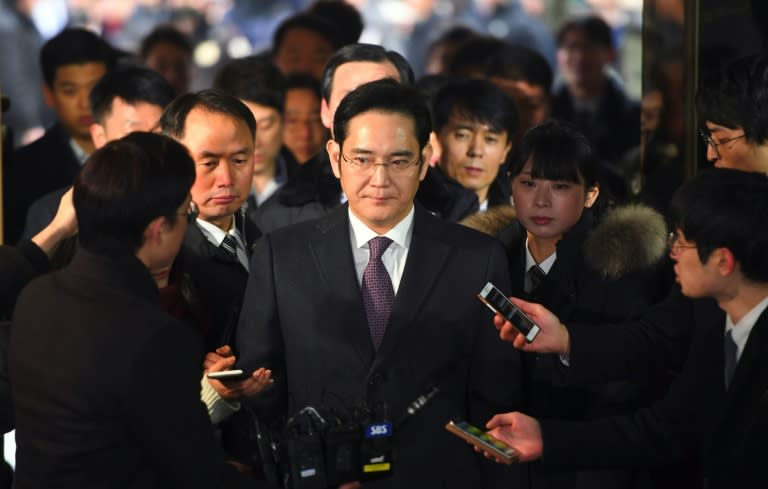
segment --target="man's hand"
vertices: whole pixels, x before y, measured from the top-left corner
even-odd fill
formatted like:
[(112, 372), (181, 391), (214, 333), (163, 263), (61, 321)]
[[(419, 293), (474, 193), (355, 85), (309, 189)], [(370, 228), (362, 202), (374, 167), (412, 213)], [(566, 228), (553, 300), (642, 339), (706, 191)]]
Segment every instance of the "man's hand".
[[(221, 397), (227, 401), (237, 401), (242, 400), (257, 394), (265, 388), (273, 383), (271, 376), (271, 370), (260, 368), (253, 372), (249, 378), (237, 381), (233, 380), (223, 380), (207, 379), (210, 385)], [(230, 347), (226, 345), (218, 348), (215, 352), (209, 352), (204, 361), (204, 373), (227, 370), (235, 364), (236, 359)]]
[[(489, 435), (505, 443), (516, 450), (519, 456), (519, 462), (527, 462), (537, 460), (542, 456), (543, 444), (539, 421), (535, 419), (518, 412), (507, 413), (495, 415), (486, 425)], [(494, 458), (490, 453), (484, 452), (486, 458)]]
[(56, 249), (61, 241), (74, 235), (77, 231), (77, 222), (72, 200), (73, 189), (71, 187), (62, 197), (56, 214), (51, 223), (42, 230), (31, 239), (38, 247), (50, 257)]
[(493, 322), (499, 333), (500, 338), (511, 343), (520, 350), (541, 353), (553, 353), (568, 355), (570, 351), (570, 343), (568, 330), (554, 314), (539, 304), (530, 303), (521, 299), (510, 297), (511, 301), (535, 322), (541, 329), (531, 344), (527, 343), (524, 336), (517, 331), (512, 324), (499, 314), (495, 315)]

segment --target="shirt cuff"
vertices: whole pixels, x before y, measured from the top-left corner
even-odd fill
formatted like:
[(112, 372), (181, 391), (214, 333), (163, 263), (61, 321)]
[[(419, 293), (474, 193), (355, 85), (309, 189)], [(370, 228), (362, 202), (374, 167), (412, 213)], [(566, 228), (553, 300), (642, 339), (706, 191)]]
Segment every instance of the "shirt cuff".
[(225, 420), (240, 409), (240, 402), (230, 402), (222, 398), (218, 393), (211, 385), (206, 376), (201, 379), (201, 399), (207, 408), (208, 414), (211, 420), (212, 424), (218, 424)]

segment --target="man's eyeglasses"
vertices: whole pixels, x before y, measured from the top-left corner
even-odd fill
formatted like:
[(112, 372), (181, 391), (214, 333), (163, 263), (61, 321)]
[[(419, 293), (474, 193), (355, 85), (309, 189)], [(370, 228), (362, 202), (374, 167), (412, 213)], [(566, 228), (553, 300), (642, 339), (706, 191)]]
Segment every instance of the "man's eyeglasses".
[(190, 201), (189, 207), (186, 213), (179, 213), (178, 215), (186, 218), (189, 224), (194, 223), (197, 218), (199, 214), (198, 208), (194, 201)]
[(720, 157), (719, 149), (718, 147), (723, 144), (737, 140), (745, 137), (745, 134), (744, 134), (730, 138), (723, 139), (718, 142), (716, 142), (712, 139), (711, 135), (707, 130), (700, 130), (700, 135), (706, 146), (711, 146), (715, 152), (717, 159), (721, 158)]
[(340, 152), (340, 157), (356, 172), (363, 175), (372, 175), (378, 165), (386, 167), (391, 174), (404, 175), (412, 174), (413, 170), (421, 163), (421, 155), (418, 156), (415, 161), (411, 161), (403, 157), (392, 157), (391, 161), (378, 163), (374, 157), (367, 155), (361, 155), (349, 157)]
[(685, 244), (680, 242), (680, 237), (678, 231), (674, 231), (669, 233), (668, 238), (668, 245), (670, 253), (673, 257), (677, 255), (682, 249), (689, 248), (694, 248), (698, 247), (694, 244)]

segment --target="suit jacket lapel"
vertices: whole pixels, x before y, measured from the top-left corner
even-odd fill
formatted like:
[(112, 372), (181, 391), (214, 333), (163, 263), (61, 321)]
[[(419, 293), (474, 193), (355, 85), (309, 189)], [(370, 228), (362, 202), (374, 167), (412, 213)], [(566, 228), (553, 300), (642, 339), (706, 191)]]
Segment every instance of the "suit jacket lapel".
[(370, 366), (374, 356), (374, 352), (367, 323), (362, 296), (356, 273), (351, 249), (347, 205), (344, 205), (316, 223), (315, 234), (309, 243), (310, 250), (327, 295), (332, 301), (341, 305), (345, 309), (342, 316), (349, 319), (328, 326), (342, 329), (343, 336), (349, 339), (366, 367)]
[(433, 238), (440, 230), (434, 223), (435, 218), (417, 205), (414, 220), (413, 231), (408, 255), (388, 326), (379, 351), (379, 356), (384, 356), (395, 348), (399, 337), (403, 330), (410, 326), (425, 300), (434, 289), (434, 284), (438, 279), (452, 248), (449, 244)]

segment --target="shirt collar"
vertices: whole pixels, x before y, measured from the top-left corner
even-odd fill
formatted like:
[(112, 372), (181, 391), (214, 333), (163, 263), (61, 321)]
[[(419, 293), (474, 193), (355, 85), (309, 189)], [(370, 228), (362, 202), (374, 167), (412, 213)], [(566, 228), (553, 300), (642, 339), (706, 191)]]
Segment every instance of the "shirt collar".
[(405, 249), (409, 248), (412, 235), (414, 215), (414, 206), (412, 206), (410, 211), (404, 219), (383, 235), (380, 235), (368, 227), (359, 219), (354, 214), (349, 208), (348, 212), (350, 223), (350, 231), (353, 245), (357, 248), (361, 248), (367, 245), (368, 241), (377, 236), (385, 236), (391, 239), (396, 244)]
[(72, 138), (70, 138), (69, 141), (70, 146), (76, 158), (79, 162), (81, 166), (83, 165), (89, 156), (89, 154)]
[[(545, 259), (540, 263), (538, 265), (542, 270), (547, 275), (554, 264), (557, 257), (557, 253), (555, 252)], [(525, 245), (526, 259), (526, 263), (525, 268), (526, 272), (532, 267), (537, 264), (530, 251), (528, 245), (528, 240), (526, 237)]]
[(226, 232), (221, 229), (217, 226), (199, 218), (196, 221), (204, 236), (213, 244), (217, 247), (220, 246), (227, 234), (232, 235), (244, 249), (243, 243), (235, 226), (235, 219), (233, 219), (231, 228)]
[(768, 297), (766, 297), (745, 315), (741, 319), (739, 322), (734, 324), (730, 316), (726, 315), (726, 331), (733, 329), (732, 336), (738, 348), (737, 353), (737, 358), (741, 356), (752, 329), (759, 318), (768, 307)]

